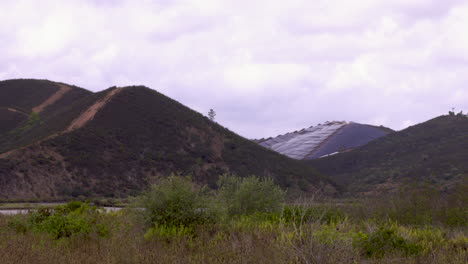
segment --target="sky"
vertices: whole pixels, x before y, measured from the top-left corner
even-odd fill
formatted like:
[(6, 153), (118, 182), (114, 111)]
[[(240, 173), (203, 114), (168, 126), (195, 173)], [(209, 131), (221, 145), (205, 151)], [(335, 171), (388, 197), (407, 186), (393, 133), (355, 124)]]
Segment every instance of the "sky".
[(19, 78), (38, 78), (73, 84), (95, 92), (113, 86), (144, 85), (156, 90), (207, 116), (210, 107), (216, 111), (216, 122), (243, 136), (253, 138), (274, 136), (332, 120), (382, 125), (399, 130), (446, 113), (451, 109), (468, 111), (468, 0), (198, 0), (66, 0), (1, 0), (0, 5), (0, 80)]

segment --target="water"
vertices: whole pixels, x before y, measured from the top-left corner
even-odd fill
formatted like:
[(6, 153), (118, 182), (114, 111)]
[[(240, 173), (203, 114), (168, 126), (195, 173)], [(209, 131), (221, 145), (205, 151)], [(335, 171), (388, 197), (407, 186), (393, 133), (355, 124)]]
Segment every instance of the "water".
[(11, 215), (24, 214), (28, 213), (30, 209), (0, 209), (0, 214), (7, 215)]
[[(32, 210), (36, 210), (34, 209), (0, 209), (0, 214), (6, 215), (10, 215), (25, 214)], [(102, 210), (103, 208), (105, 212), (115, 212), (120, 210), (124, 208), (120, 207), (102, 207)], [(41, 205), (43, 205), (42, 203)], [(48, 205), (50, 205), (49, 203)]]

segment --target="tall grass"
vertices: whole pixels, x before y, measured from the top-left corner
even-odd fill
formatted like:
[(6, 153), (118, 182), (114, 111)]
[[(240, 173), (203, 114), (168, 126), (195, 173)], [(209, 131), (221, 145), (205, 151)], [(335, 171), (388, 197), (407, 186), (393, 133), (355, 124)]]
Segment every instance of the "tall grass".
[[(159, 210), (126, 209), (112, 213), (101, 213), (98, 218), (87, 218), (90, 224), (98, 224), (106, 227), (106, 236), (100, 236), (98, 232), (90, 232), (85, 236), (79, 233), (59, 238), (48, 232), (19, 232), (10, 226), (15, 217), (0, 215), (0, 263), (429, 263), (465, 263), (468, 258), (467, 246), (468, 242), (466, 216), (455, 216), (456, 221), (445, 212), (461, 209), (460, 196), (434, 196), (422, 203), (415, 203), (407, 192), (407, 200), (397, 196), (371, 200), (323, 202), (313, 201), (283, 205), (280, 210), (268, 210), (272, 206), (260, 207), (267, 210), (222, 211), (217, 214), (205, 214), (205, 209), (227, 207), (224, 203), (238, 197), (231, 187), (230, 199), (223, 199), (214, 192), (207, 192), (201, 187), (190, 185), (184, 178), (171, 178), (150, 190), (151, 201), (146, 204)], [(433, 212), (430, 218), (422, 217), (415, 220), (406, 212), (413, 209), (418, 213)], [(165, 210), (168, 204), (186, 205), (190, 210)], [(148, 214), (166, 216), (159, 218), (148, 218)], [(84, 206), (75, 203), (75, 209), (71, 208), (71, 212)], [(198, 208), (200, 200), (208, 207)], [(187, 222), (179, 221), (181, 212)], [(427, 206), (426, 201), (437, 206), (433, 207)], [(248, 187), (241, 192), (256, 189)], [(34, 217), (34, 213), (22, 217)], [(267, 183), (258, 181), (253, 185)], [(448, 199), (452, 203), (443, 203)]]

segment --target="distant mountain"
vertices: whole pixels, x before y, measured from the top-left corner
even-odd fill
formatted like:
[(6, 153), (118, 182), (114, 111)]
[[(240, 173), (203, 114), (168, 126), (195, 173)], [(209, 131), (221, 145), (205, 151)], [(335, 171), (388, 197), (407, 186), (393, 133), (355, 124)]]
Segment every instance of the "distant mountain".
[(173, 172), (192, 175), (193, 180), (214, 188), (219, 175), (225, 173), (235, 173), (241, 176), (254, 175), (273, 178), (277, 183), (293, 192), (297, 191), (314, 192), (321, 189), (332, 193), (336, 191), (335, 184), (306, 164), (280, 155), (239, 136), (187, 107), (151, 89), (141, 86), (119, 88), (114, 87), (95, 93), (70, 85), (43, 80), (10, 80), (0, 82), (0, 199), (46, 199), (85, 196), (121, 197), (137, 193), (156, 177), (163, 177)]
[(306, 160), (314, 159), (336, 154), (340, 152), (346, 152), (366, 144), (371, 141), (393, 132), (390, 128), (380, 127), (355, 123), (341, 122), (333, 121), (335, 122), (328, 122), (297, 131), (289, 133), (272, 138), (255, 140), (260, 145), (295, 159)]
[(405, 185), (413, 185), (417, 186), (426, 183), (442, 191), (448, 191), (461, 184), (468, 184), (468, 117), (462, 114), (456, 115), (452, 113), (451, 115), (438, 117), (421, 124), (416, 125), (375, 140), (362, 147), (351, 152), (343, 153), (307, 162), (329, 176), (352, 193), (374, 194), (389, 191), (394, 191)]

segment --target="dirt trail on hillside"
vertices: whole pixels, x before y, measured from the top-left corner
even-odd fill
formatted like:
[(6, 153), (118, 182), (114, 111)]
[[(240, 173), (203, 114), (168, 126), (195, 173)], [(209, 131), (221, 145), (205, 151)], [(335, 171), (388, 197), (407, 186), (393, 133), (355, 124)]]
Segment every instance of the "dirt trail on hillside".
[(59, 86), (59, 90), (52, 95), (47, 99), (39, 105), (33, 108), (32, 109), (33, 112), (38, 113), (42, 112), (46, 107), (54, 103), (60, 99), (68, 92), (72, 89), (71, 87), (61, 84), (56, 84)]
[(112, 98), (114, 96), (120, 92), (122, 88), (116, 88), (108, 93), (104, 98), (98, 101), (92, 105), (81, 114), (74, 120), (73, 121), (63, 133), (67, 133), (79, 128), (80, 128), (93, 119), (97, 112), (107, 104)]
[[(0, 154), (0, 159), (7, 158), (14, 153), (16, 153), (20, 150), (23, 150), (34, 145), (38, 145), (42, 142), (46, 140), (54, 138), (61, 134), (70, 132), (76, 129), (80, 128), (93, 119), (97, 112), (105, 106), (112, 98), (114, 96), (120, 92), (123, 88), (117, 88), (107, 93), (104, 98), (96, 102), (87, 109), (76, 118), (72, 122), (64, 131), (59, 133), (48, 136), (30, 145), (11, 150)], [(58, 97), (55, 101), (59, 99)]]
[(21, 114), (27, 116), (29, 115), (27, 114), (22, 111), (12, 108), (7, 108), (8, 111)]

